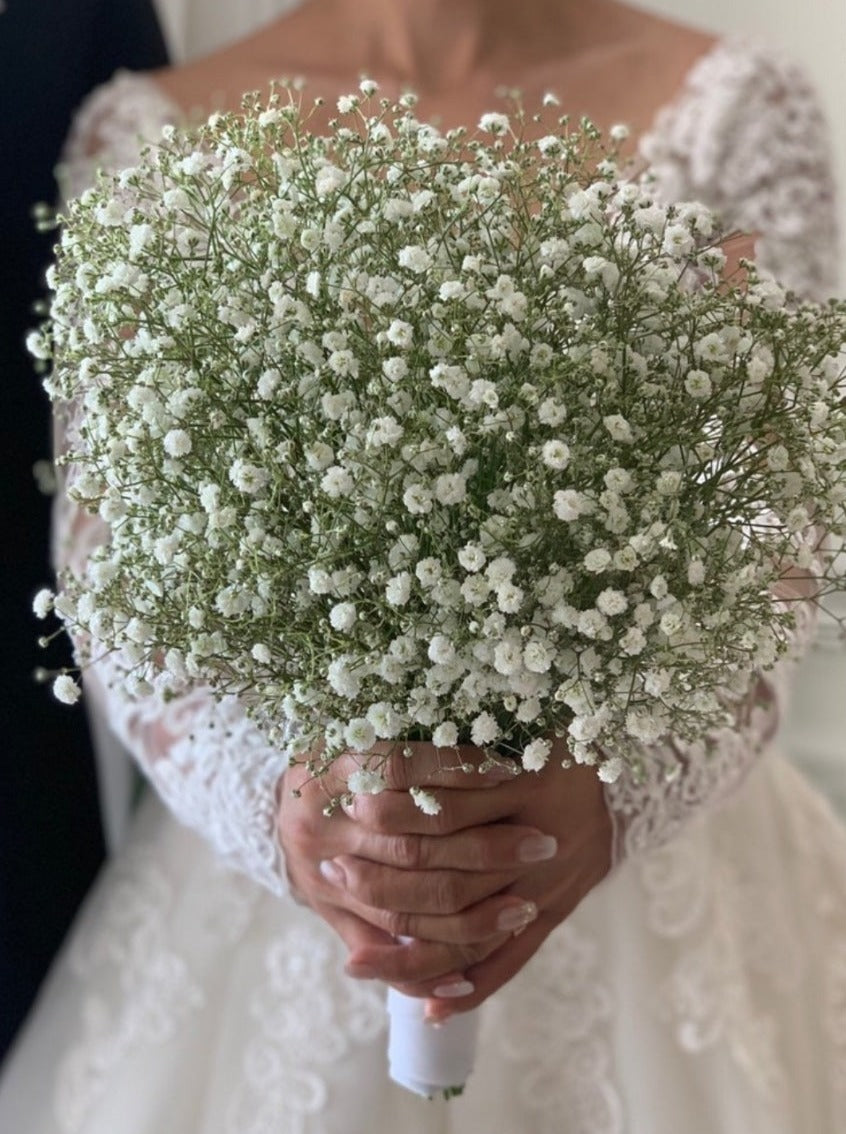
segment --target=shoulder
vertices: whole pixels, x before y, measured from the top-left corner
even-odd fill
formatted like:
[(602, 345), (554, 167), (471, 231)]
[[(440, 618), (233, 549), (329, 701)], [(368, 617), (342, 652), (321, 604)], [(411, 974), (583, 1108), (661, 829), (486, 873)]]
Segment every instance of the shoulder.
[(97, 169), (121, 169), (135, 164), (143, 144), (158, 140), (164, 126), (178, 121), (181, 116), (180, 110), (159, 85), (151, 73), (134, 73), (120, 70), (112, 79), (96, 88), (85, 98), (75, 113), (63, 151), (59, 172), (64, 197), (77, 195), (91, 182)]
[(811, 298), (831, 295), (837, 283), (838, 245), (835, 186), (828, 127), (814, 86), (801, 67), (783, 53), (752, 41), (732, 39), (719, 43), (692, 66), (678, 97), (657, 116), (653, 130), (642, 139), (641, 151), (655, 178), (659, 193), (667, 200), (699, 199), (720, 213), (727, 227), (758, 234), (757, 262), (798, 293)]
[(784, 53), (748, 39), (722, 40), (703, 54), (688, 71), (678, 97), (658, 114), (653, 128), (644, 139), (641, 149), (653, 168), (683, 163), (689, 183), (688, 192), (720, 182), (723, 192), (730, 192), (737, 178), (735, 189), (740, 192), (778, 165), (817, 164), (828, 155), (827, 127), (814, 86), (802, 69)]

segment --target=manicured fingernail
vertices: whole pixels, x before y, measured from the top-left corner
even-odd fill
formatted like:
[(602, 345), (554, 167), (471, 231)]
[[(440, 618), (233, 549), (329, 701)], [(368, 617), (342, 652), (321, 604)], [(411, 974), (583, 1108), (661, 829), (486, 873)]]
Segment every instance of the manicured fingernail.
[(466, 980), (462, 980), (444, 984), (439, 986), (434, 989), (432, 995), (437, 998), (447, 999), (463, 997), (472, 994), (476, 987), (470, 982)]
[(523, 929), (538, 917), (538, 909), (534, 902), (526, 902), (521, 905), (510, 906), (500, 912), (497, 922), (497, 929), (503, 932), (512, 932)]
[(452, 1014), (450, 1011), (445, 1011), (437, 1005), (427, 1002), (424, 1008), (424, 1012), (423, 1017), (424, 1023), (433, 1028), (437, 1029), (442, 1027)]
[(554, 857), (558, 848), (557, 840), (551, 836), (538, 834), (527, 837), (518, 845), (518, 861), (525, 863), (530, 863), (548, 860)]
[(320, 862), (319, 869), (321, 874), (324, 879), (334, 886), (343, 887), (346, 883), (346, 876), (342, 868), (336, 863), (331, 860), (324, 860)]

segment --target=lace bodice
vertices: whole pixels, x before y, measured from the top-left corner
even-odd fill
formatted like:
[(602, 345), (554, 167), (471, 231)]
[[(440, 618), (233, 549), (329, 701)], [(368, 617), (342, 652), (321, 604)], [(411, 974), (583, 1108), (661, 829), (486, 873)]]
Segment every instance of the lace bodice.
[[(662, 113), (642, 145), (664, 198), (697, 198), (721, 212), (728, 225), (759, 234), (759, 259), (789, 286), (807, 296), (823, 296), (834, 290), (836, 257), (834, 194), (824, 123), (813, 92), (800, 72), (775, 54), (743, 43), (727, 42), (717, 46), (695, 66), (679, 99)], [(284, 888), (284, 869), (275, 836), (276, 797), (286, 755), (269, 747), (233, 698), (217, 704), (202, 688), (164, 708), (159, 701), (127, 702), (103, 668), (92, 682), (109, 721), (178, 818), (201, 832), (224, 858), (276, 892)], [(694, 816), (725, 797), (742, 779), (776, 726), (784, 674), (777, 672), (737, 729), (720, 736), (716, 756), (703, 746), (671, 747), (650, 755), (648, 775), (641, 781), (626, 775), (606, 792), (616, 822), (618, 853), (634, 854), (665, 842)], [(97, 167), (121, 168), (134, 164), (141, 139), (155, 141), (163, 126), (179, 117), (179, 111), (150, 79), (123, 73), (92, 95), (78, 113), (64, 155), (65, 192), (78, 193), (93, 179)], [(57, 559), (62, 566), (102, 535), (66, 502), (57, 509)]]

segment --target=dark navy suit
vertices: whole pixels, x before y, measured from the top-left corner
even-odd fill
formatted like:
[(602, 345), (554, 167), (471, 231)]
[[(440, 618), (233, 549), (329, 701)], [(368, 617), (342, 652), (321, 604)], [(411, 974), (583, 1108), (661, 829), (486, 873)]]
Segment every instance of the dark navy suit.
[(45, 688), (34, 685), (31, 672), (46, 659), (35, 643), (43, 628), (30, 613), (33, 593), (51, 582), (48, 548), (49, 501), (37, 490), (31, 468), (50, 454), (49, 414), (46, 401), (23, 347), (25, 332), (34, 324), (32, 305), (39, 295), (52, 238), (36, 235), (30, 216), (32, 202), (56, 200), (53, 170), (74, 109), (94, 86), (107, 80), (119, 66), (141, 70), (164, 64), (167, 54), (151, 0), (6, 0), (0, 19), (0, 427), (3, 433), (0, 466), (0, 1058), (31, 1002), (42, 976), (101, 860), (103, 851), (91, 750), (83, 711), (54, 704)]

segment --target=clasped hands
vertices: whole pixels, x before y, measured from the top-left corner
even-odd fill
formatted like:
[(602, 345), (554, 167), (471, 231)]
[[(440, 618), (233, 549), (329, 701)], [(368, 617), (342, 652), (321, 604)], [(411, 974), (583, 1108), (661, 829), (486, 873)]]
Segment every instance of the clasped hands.
[[(303, 766), (292, 766), (283, 777), (279, 811), (280, 839), (293, 892), (324, 918), (348, 946), (346, 970), (351, 977), (382, 980), (409, 995), (426, 998), (426, 1017), (435, 1023), (480, 1004), (521, 969), (549, 934), (607, 874), (611, 865), (612, 823), (595, 769), (579, 766), (563, 769), (558, 744), (543, 771), (514, 773), (505, 767), (486, 772), (462, 770), (461, 764), (478, 769), (485, 757), (478, 748), (436, 749), (430, 744), (412, 743), (410, 756), (390, 755), (383, 770), (388, 789), (377, 795), (354, 795), (352, 805), (328, 817), (324, 813), (327, 796), (346, 792), (346, 778), (360, 766), (352, 755), (339, 758), (330, 771), (331, 782), (311, 779)], [(441, 805), (439, 815), (423, 814), (407, 792), (410, 785), (427, 789)]]

